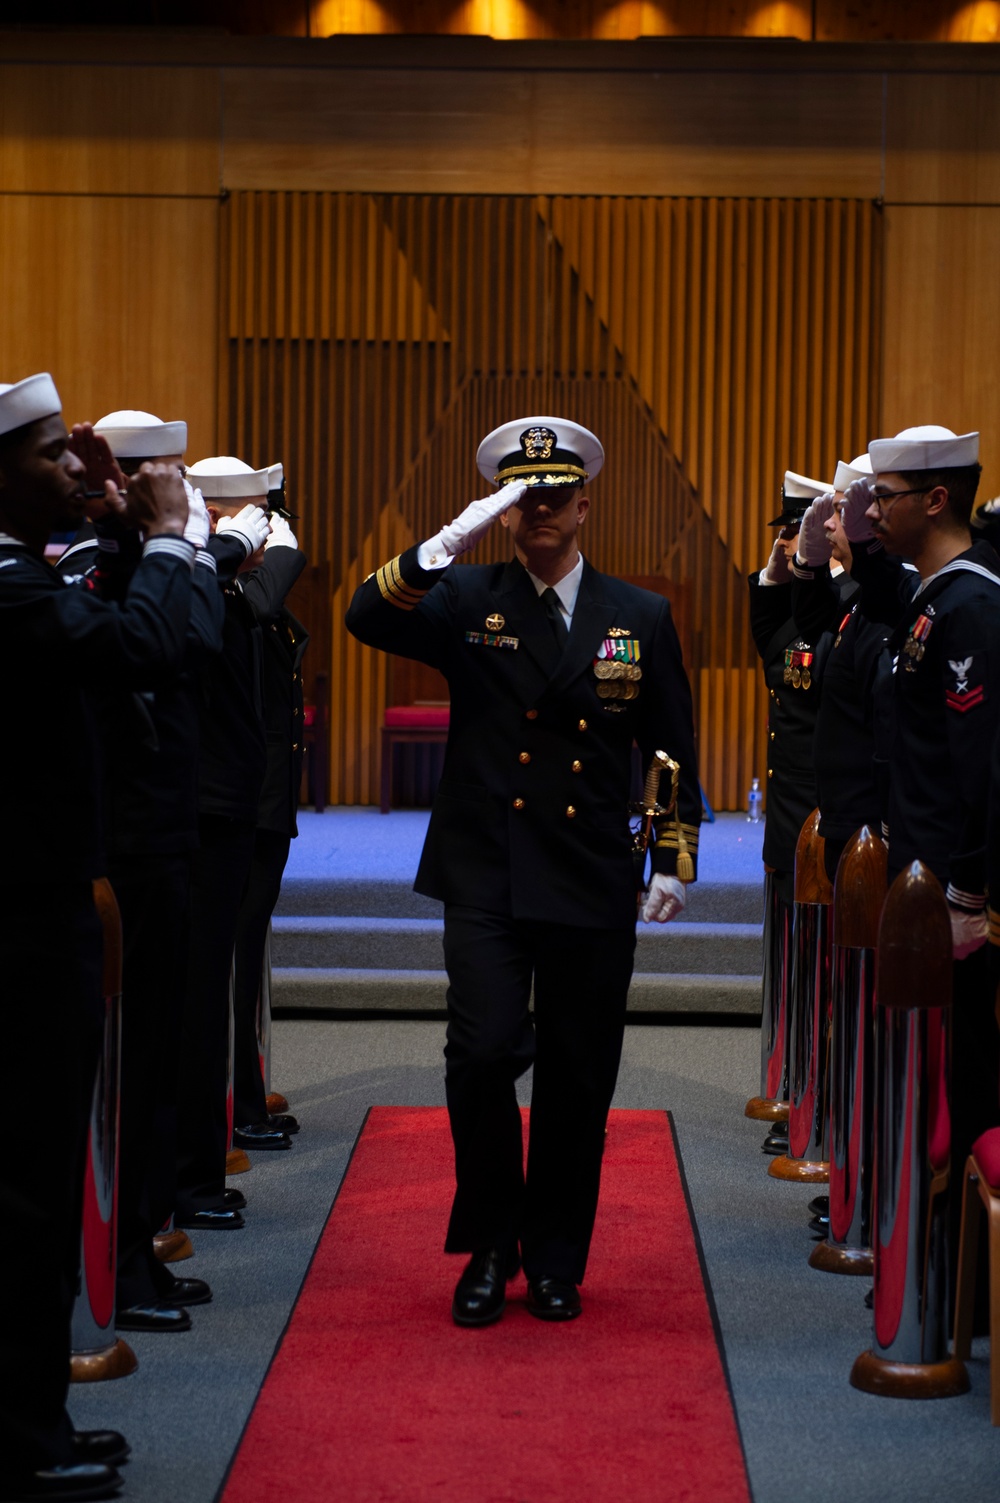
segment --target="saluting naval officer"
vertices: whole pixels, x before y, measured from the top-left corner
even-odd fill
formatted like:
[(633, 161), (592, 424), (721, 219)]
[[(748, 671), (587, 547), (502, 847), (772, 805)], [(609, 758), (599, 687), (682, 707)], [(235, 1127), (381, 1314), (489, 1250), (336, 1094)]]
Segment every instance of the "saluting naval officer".
[[(668, 601), (596, 571), (579, 552), (579, 532), (589, 513), (587, 486), (603, 466), (604, 450), (595, 435), (571, 421), (543, 416), (508, 422), (482, 440), (476, 462), (498, 493), (472, 504), (433, 538), (385, 564), (357, 590), (347, 615), (348, 628), (364, 642), (433, 665), (448, 678), (452, 718), (443, 770), (415, 885), (418, 891), (444, 901), (447, 995), (446, 1092), (455, 1150), (456, 1186), (445, 1251), (471, 1256), (455, 1290), (452, 1315), (459, 1325), (486, 1325), (503, 1314), (507, 1283), (524, 1264), (530, 1312), (549, 1321), (575, 1318), (596, 1213), (605, 1125), (618, 1070), (634, 951), (637, 894), (628, 821), (631, 750), (636, 740), (646, 766), (660, 748), (681, 765), (677, 819), (659, 821), (643, 918), (666, 922), (684, 907), (684, 879), (693, 879), (701, 805), (695, 758), (690, 691)], [(498, 517), (510, 535), (514, 556), (506, 563), (456, 568), (454, 559), (474, 546)], [(526, 1178), (515, 1080), (535, 1064)]]

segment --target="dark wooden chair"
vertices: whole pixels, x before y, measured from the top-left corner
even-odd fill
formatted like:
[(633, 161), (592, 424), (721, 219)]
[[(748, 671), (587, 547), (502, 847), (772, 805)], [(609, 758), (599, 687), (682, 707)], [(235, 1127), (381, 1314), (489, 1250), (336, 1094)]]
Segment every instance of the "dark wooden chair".
[[(437, 671), (422, 664), (401, 658), (394, 658), (390, 673), (390, 702), (384, 713), (381, 731), (381, 748), (380, 807), (383, 814), (389, 813), (392, 805), (395, 747), (420, 745), (443, 747), (447, 738), (450, 716), (449, 692), (446, 681)], [(437, 776), (432, 773), (430, 781), (436, 785)], [(432, 796), (433, 788), (429, 788), (427, 796)]]

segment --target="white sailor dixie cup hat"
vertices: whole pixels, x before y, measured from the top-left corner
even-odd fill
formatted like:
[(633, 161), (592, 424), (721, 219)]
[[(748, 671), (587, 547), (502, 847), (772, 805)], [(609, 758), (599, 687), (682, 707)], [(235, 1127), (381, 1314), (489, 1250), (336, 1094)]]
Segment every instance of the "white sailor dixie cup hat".
[(205, 500), (215, 499), (228, 502), (241, 500), (266, 499), (269, 487), (269, 472), (267, 468), (257, 471), (233, 456), (218, 456), (201, 460), (187, 469), (187, 479), (200, 490)]
[(0, 435), (6, 434), (26, 425), (57, 414), (61, 411), (62, 404), (51, 376), (47, 373), (39, 373), (14, 384), (0, 383)]
[(902, 472), (964, 467), (978, 463), (979, 454), (979, 432), (957, 435), (948, 428), (937, 425), (921, 425), (905, 429), (892, 438), (874, 440), (869, 445), (868, 451), (874, 473)]
[(592, 432), (569, 420), (547, 416), (536, 416), (518, 419), (500, 426), (487, 435), (480, 444), (476, 458), (478, 469), (485, 478), (501, 487), (519, 480), (530, 486), (578, 486), (595, 477), (604, 464), (604, 448)]
[(183, 421), (164, 422), (152, 414), (139, 410), (118, 410), (107, 415), (94, 424), (94, 432), (99, 434), (106, 440), (115, 456), (121, 458), (151, 459), (160, 456), (184, 454), (187, 444), (187, 424)]
[(873, 472), (870, 458), (866, 451), (848, 463), (842, 460), (838, 462), (833, 484), (833, 490), (837, 492), (844, 492), (853, 481), (871, 476)]

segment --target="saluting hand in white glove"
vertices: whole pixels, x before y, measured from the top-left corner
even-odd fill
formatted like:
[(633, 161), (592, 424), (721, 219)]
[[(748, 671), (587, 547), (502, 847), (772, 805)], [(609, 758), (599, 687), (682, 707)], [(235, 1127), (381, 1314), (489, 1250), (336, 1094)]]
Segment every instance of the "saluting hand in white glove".
[(966, 958), (984, 945), (988, 940), (989, 928), (987, 916), (984, 911), (973, 912), (950, 908), (950, 916), (953, 946), (953, 956), (956, 961)]
[(760, 578), (761, 585), (773, 585), (786, 583), (791, 579), (790, 567), (786, 551), (784, 539), (778, 537), (775, 541), (769, 560)]
[(211, 521), (201, 491), (193, 487), (185, 478), (183, 482), (188, 502), (188, 518), (184, 530), (184, 537), (198, 549), (205, 549), (211, 529)]
[(266, 551), (273, 547), (289, 547), (294, 549), (298, 548), (297, 540), (286, 519), (277, 514), (272, 514), (270, 518), (271, 532), (264, 546)]
[(872, 482), (870, 477), (860, 477), (852, 482), (845, 492), (841, 516), (847, 539), (852, 542), (862, 542), (874, 537), (874, 532), (871, 520), (866, 514), (872, 503)]
[(247, 558), (256, 552), (266, 541), (271, 529), (267, 516), (263, 509), (250, 502), (234, 517), (221, 517), (217, 523), (216, 532), (221, 535), (230, 535), (238, 537), (245, 547)]
[(448, 558), (457, 556), (471, 549), (489, 529), (498, 517), (508, 510), (521, 498), (527, 488), (524, 482), (518, 481), (503, 487), (493, 495), (471, 503), (451, 522), (442, 528), (438, 534), (421, 545), (418, 556), (421, 567), (437, 567)]
[(828, 562), (832, 554), (832, 538), (824, 526), (834, 512), (834, 494), (831, 490), (813, 501), (802, 518), (797, 547), (797, 559), (808, 567), (816, 567)]
[(652, 877), (641, 912), (642, 921), (664, 923), (668, 922), (684, 909), (686, 900), (685, 885), (676, 876), (654, 873)]

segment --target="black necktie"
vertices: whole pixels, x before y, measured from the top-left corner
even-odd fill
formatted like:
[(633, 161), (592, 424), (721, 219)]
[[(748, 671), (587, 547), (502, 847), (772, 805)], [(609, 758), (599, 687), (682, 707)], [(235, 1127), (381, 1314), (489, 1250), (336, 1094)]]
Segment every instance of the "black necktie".
[(568, 638), (568, 629), (560, 605), (558, 595), (553, 587), (547, 587), (541, 595), (552, 630), (560, 650), (565, 648)]

